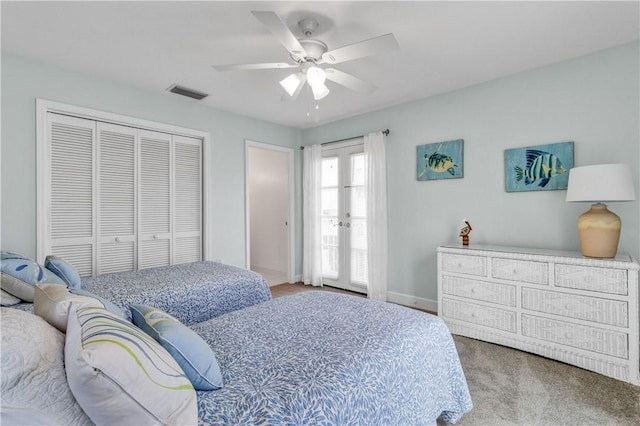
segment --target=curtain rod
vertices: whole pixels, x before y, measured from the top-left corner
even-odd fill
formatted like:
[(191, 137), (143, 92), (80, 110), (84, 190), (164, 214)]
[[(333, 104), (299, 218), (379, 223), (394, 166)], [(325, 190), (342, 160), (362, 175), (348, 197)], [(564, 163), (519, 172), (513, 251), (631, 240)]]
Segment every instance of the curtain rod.
[[(353, 139), (361, 137), (364, 137), (364, 135), (359, 135), (361, 136), (356, 136), (342, 139), (328, 142), (321, 143), (321, 145), (325, 145), (337, 143)], [(386, 129), (381, 132), (386, 136), (388, 136), (390, 132), (390, 130), (388, 129)], [(300, 148), (301, 150), (305, 150), (303, 149), (306, 147), (302, 146)]]

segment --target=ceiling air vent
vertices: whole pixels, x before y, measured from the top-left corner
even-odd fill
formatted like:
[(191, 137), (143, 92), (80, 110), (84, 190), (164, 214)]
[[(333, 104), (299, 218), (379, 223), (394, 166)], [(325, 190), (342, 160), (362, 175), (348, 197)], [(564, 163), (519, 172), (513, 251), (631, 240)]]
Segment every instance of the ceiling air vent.
[(201, 100), (209, 95), (201, 92), (200, 92), (175, 84), (168, 89), (168, 90), (173, 93), (191, 98), (198, 100)]

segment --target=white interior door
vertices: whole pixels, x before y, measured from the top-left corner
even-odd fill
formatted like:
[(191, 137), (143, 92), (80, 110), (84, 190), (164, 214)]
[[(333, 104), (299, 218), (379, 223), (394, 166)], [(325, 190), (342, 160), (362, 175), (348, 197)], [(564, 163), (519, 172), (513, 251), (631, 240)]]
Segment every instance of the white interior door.
[(139, 218), (140, 228), (138, 234), (138, 245), (139, 249), (138, 268), (142, 269), (159, 266), (164, 266), (172, 264), (171, 253), (171, 237), (172, 233), (171, 224), (172, 200), (173, 201), (171, 168), (172, 154), (171, 135), (164, 133), (140, 130), (139, 134), (140, 138), (139, 199)]
[(362, 144), (323, 150), (322, 175), (322, 260), (323, 284), (366, 294), (368, 283), (367, 254), (366, 168), (366, 158)]
[(97, 174), (98, 200), (98, 245), (97, 274), (136, 270), (136, 204), (137, 200), (136, 187), (137, 172), (136, 167), (136, 157), (137, 129), (131, 127), (97, 122), (98, 148)]

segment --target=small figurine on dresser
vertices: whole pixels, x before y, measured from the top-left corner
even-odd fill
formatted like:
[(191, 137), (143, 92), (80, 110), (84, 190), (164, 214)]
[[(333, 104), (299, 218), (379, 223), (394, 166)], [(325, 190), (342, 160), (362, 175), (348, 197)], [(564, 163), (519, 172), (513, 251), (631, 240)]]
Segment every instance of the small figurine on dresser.
[(461, 230), (459, 235), (462, 237), (462, 245), (464, 246), (468, 246), (469, 244), (469, 236), (468, 236), (472, 229), (470, 223), (466, 220), (464, 221), (465, 225)]

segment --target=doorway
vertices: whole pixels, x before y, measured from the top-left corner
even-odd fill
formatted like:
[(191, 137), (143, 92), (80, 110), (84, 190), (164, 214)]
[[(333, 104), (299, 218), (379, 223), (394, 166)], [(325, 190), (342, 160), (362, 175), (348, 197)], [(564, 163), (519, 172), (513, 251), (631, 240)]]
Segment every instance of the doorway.
[(367, 192), (366, 171), (366, 156), (360, 139), (354, 143), (339, 147), (323, 149), (322, 160), (321, 230), (322, 244), (322, 262), (323, 284), (342, 289), (367, 294), (368, 287), (367, 240), (367, 225), (366, 196)]
[(261, 274), (270, 286), (294, 281), (293, 240), (293, 149), (250, 141), (246, 141), (246, 250), (247, 268)]

